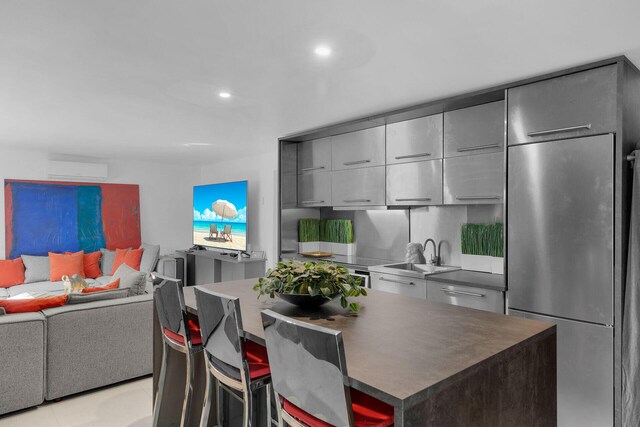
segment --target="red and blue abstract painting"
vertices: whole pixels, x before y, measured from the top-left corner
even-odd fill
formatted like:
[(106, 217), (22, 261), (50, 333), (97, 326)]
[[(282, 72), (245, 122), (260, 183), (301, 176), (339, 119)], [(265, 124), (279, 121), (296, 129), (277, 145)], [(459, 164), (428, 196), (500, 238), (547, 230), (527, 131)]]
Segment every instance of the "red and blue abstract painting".
[(14, 259), (23, 254), (30, 255), (45, 255), (49, 252), (75, 252), (81, 250), (92, 252), (104, 248), (112, 249), (119, 248), (139, 247), (141, 243), (139, 185), (13, 180), (4, 180), (5, 206), (5, 240), (6, 254), (9, 259)]

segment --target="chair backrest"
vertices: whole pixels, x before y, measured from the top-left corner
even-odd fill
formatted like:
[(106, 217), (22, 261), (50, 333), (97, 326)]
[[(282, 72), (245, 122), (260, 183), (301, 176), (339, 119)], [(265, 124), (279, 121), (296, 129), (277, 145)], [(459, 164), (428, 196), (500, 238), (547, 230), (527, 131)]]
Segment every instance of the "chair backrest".
[(196, 286), (194, 289), (198, 311), (199, 322), (205, 355), (211, 362), (225, 373), (237, 379), (241, 378), (240, 373), (244, 368), (244, 344), (242, 336), (242, 325), (239, 299)]
[(213, 233), (217, 232), (217, 228), (216, 224), (210, 224), (210, 232), (214, 232)]
[(161, 276), (156, 274), (152, 274), (152, 279), (154, 287), (154, 296), (159, 322), (163, 329), (165, 328), (180, 335), (185, 339), (185, 343), (190, 342), (190, 335), (189, 328), (186, 327), (187, 323), (187, 315), (184, 300), (183, 292), (180, 280)]
[(302, 410), (334, 426), (354, 426), (342, 336), (341, 332), (309, 324), (292, 319), (266, 309), (262, 314), (273, 387), (277, 394)]
[(224, 233), (227, 234), (231, 233), (232, 226), (230, 225), (225, 225), (224, 229)]

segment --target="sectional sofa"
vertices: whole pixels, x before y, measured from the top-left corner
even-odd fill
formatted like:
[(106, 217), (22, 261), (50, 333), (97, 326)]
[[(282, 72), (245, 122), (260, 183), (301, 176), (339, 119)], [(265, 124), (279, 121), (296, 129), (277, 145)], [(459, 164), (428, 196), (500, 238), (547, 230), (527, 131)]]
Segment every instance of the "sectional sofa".
[[(152, 373), (153, 298), (150, 280), (146, 280), (146, 294), (45, 309), (38, 312), (0, 315), (0, 415), (41, 404), (45, 400), (54, 400), (77, 393)], [(63, 292), (63, 282), (37, 282), (0, 289), (0, 299), (26, 292), (39, 291), (55, 294)], [(104, 276), (88, 280), (91, 286), (101, 286), (112, 281), (111, 276)], [(175, 261), (170, 258), (160, 258), (159, 264)]]

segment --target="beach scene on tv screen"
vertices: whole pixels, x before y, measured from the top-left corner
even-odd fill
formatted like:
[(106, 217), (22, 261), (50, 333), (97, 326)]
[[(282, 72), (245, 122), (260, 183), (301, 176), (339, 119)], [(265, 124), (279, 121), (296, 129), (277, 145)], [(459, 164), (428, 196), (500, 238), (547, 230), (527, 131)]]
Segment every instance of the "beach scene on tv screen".
[(247, 237), (247, 200), (247, 181), (198, 186), (194, 187), (193, 236), (193, 244), (224, 249), (246, 251)]

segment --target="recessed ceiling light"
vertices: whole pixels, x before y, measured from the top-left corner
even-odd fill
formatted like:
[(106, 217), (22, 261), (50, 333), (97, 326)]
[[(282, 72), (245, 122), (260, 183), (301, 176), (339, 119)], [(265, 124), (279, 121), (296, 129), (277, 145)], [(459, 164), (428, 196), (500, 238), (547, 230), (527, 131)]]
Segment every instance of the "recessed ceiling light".
[(317, 56), (322, 57), (326, 57), (330, 56), (332, 52), (331, 48), (325, 45), (320, 45), (316, 47), (314, 51)]
[(224, 99), (232, 97), (230, 96), (232, 95), (228, 92), (222, 91), (224, 92), (220, 92), (219, 95), (220, 98), (224, 98)]
[(209, 143), (184, 143), (183, 146), (188, 147), (200, 147), (211, 146), (211, 144)]

